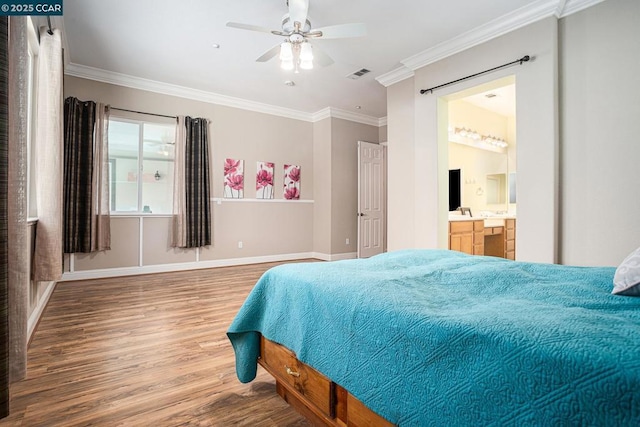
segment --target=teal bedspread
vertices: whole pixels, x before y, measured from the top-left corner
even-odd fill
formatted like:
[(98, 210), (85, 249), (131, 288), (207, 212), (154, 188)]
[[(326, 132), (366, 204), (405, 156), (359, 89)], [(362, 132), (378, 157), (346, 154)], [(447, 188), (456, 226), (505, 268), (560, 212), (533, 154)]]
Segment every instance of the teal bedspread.
[(243, 383), (255, 378), (260, 334), (293, 350), (299, 359), (332, 379), (386, 419), (401, 426), (571, 425), (606, 426), (640, 425), (640, 298), (611, 295), (613, 267), (576, 267), (518, 262), (441, 250), (409, 250), (384, 254), (367, 259), (322, 263), (295, 263), (272, 268), (259, 280), (229, 328), (228, 335), (235, 350), (237, 375)]

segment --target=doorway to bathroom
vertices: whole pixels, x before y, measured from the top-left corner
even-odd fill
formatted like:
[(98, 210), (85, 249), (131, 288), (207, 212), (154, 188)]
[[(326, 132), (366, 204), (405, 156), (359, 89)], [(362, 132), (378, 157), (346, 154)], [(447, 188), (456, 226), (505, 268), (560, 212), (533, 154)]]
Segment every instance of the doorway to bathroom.
[(515, 75), (503, 78), (444, 97), (447, 121), (441, 121), (439, 126), (446, 126), (446, 132), (442, 129), (439, 135), (447, 134), (447, 143), (439, 146), (447, 152), (439, 158), (447, 163), (449, 174), (440, 178), (447, 181), (449, 199), (440, 201), (448, 206), (449, 212), (446, 231), (451, 249), (452, 238), (457, 242), (460, 238), (457, 231), (471, 227), (471, 232), (467, 239), (471, 241), (473, 253), (515, 259), (515, 235), (517, 192), (516, 186), (517, 178), (516, 103), (516, 90)]

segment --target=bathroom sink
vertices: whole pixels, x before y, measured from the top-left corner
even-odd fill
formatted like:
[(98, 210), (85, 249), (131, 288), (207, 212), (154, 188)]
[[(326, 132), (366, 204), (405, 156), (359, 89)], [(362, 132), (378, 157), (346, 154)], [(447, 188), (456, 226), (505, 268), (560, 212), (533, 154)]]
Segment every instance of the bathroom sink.
[(484, 226), (487, 227), (495, 227), (504, 226), (505, 222), (504, 218), (495, 217), (493, 218), (485, 218), (484, 221)]
[(449, 215), (448, 220), (451, 221), (470, 221), (475, 220), (480, 218), (471, 217), (466, 215), (465, 215)]

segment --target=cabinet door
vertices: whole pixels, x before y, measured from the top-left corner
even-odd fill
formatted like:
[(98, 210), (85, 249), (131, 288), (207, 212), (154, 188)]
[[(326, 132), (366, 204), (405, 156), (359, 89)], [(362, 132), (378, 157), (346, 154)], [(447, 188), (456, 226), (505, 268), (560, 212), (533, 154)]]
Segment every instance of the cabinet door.
[(462, 252), (469, 254), (473, 254), (473, 233), (466, 233), (464, 234), (450, 234), (450, 249)]
[(505, 258), (512, 260), (515, 260), (515, 250), (516, 228), (516, 219), (507, 219), (505, 222)]

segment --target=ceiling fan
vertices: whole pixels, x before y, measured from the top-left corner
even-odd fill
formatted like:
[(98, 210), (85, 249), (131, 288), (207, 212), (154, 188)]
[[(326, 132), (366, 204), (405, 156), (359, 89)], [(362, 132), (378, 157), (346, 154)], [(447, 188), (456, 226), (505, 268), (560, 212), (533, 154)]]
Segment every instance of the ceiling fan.
[(285, 37), (285, 41), (275, 46), (256, 59), (257, 62), (266, 62), (278, 55), (283, 69), (297, 72), (301, 69), (312, 69), (314, 61), (321, 66), (327, 66), (335, 62), (327, 54), (316, 46), (311, 46), (310, 39), (330, 39), (366, 36), (366, 24), (358, 23), (344, 24), (313, 28), (308, 16), (309, 0), (286, 0), (289, 12), (282, 17), (281, 30), (273, 30), (264, 27), (234, 22), (229, 22), (225, 25), (234, 28), (267, 33)]

